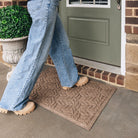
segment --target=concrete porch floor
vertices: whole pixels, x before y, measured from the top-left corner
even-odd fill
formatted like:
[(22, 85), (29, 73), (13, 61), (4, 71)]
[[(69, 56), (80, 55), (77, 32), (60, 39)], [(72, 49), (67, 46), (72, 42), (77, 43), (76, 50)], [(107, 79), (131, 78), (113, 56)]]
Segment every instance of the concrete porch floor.
[[(17, 116), (15, 115), (11, 112), (6, 115), (4, 114), (0, 114), (0, 138), (138, 138), (138, 93), (133, 91), (128, 90), (123, 88), (118, 88), (118, 89), (109, 102), (103, 111), (90, 131), (88, 131), (78, 126), (47, 110), (37, 105), (37, 109), (32, 113), (26, 116)], [(6, 75), (9, 70), (10, 69), (6, 66), (0, 63), (0, 97), (1, 97), (5, 87), (7, 83), (6, 79)]]

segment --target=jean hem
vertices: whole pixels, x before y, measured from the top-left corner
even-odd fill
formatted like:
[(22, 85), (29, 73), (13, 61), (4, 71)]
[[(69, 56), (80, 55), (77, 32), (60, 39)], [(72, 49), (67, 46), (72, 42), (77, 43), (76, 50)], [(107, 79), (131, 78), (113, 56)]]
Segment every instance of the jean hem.
[(26, 104), (23, 105), (17, 108), (14, 108), (6, 107), (2, 105), (0, 105), (0, 108), (10, 111), (18, 111), (23, 109), (26, 105)]
[(80, 76), (78, 74), (77, 80), (71, 85), (64, 85), (64, 86), (61, 84), (62, 87), (68, 87), (72, 88), (78, 81), (80, 78)]

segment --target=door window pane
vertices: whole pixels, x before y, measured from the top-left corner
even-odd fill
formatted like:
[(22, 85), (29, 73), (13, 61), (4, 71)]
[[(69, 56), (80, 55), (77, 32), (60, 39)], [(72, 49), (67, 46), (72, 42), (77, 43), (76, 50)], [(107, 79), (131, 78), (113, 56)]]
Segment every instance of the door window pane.
[(107, 5), (110, 3), (108, 1), (110, 0), (69, 0), (69, 4), (72, 5), (77, 4), (77, 5), (79, 4), (84, 5), (82, 4), (96, 5)]

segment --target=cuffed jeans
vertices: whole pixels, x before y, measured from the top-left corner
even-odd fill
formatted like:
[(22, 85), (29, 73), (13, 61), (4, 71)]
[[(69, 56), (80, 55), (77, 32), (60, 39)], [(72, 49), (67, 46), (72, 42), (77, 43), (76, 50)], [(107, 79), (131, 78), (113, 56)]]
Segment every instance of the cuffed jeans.
[(78, 72), (73, 59), (70, 47), (69, 46), (69, 41), (60, 19), (57, 11), (57, 7), (59, 3), (59, 0), (30, 0), (27, 4), (28, 10), (32, 18), (32, 23), (29, 34), (28, 40), (27, 47), (25, 51), (15, 69), (8, 83), (1, 100), (0, 103), (0, 107), (11, 111), (17, 111), (22, 109), (26, 104), (29, 99), (29, 96), (39, 75), (46, 60), (48, 56), (48, 54), (50, 55), (55, 65), (61, 85), (62, 86), (72, 87), (79, 79)]

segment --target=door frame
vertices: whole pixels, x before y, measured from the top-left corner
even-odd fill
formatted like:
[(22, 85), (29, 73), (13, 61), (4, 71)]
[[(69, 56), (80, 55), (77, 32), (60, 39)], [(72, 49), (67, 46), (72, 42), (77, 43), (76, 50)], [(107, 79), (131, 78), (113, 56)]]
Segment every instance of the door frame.
[(126, 57), (125, 59), (126, 55), (125, 54), (126, 40), (125, 25), (125, 13), (126, 1), (124, 0), (122, 0), (121, 5), (122, 5), (121, 8), (121, 74), (124, 75), (125, 75), (126, 69), (125, 62), (126, 60), (125, 61)]

